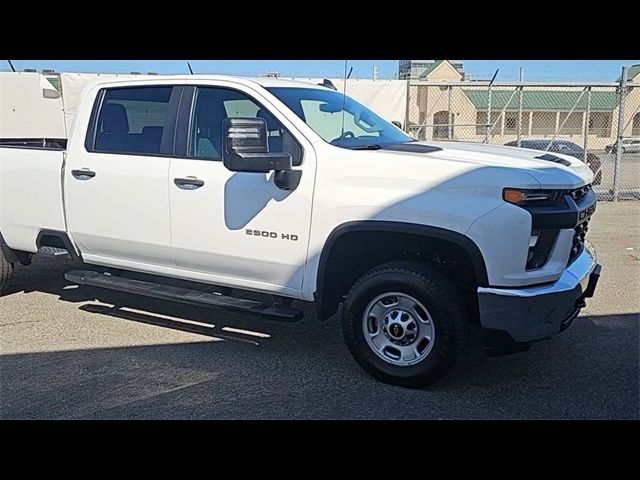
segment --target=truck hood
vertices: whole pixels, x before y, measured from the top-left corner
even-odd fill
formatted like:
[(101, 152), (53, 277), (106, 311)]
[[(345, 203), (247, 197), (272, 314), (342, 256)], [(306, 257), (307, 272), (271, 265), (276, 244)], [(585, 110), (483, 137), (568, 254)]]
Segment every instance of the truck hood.
[[(569, 164), (564, 165), (555, 161), (540, 159), (535, 157), (543, 156), (549, 152), (521, 148), (471, 143), (446, 142), (434, 143), (415, 142), (410, 144), (394, 146), (392, 150), (411, 155), (426, 154), (440, 159), (494, 167), (513, 168), (527, 173), (539, 183), (541, 188), (570, 189), (589, 184), (593, 181), (593, 173), (589, 167), (580, 160), (570, 156), (554, 153), (548, 154)], [(423, 152), (419, 152), (419, 145), (424, 147)]]

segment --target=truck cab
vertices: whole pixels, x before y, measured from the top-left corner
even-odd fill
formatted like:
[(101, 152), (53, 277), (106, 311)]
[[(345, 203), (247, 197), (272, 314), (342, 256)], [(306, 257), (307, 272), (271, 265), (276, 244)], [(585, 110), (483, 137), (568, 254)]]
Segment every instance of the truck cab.
[[(448, 371), (464, 345), (470, 322), (481, 322), (489, 352), (515, 351), (565, 330), (593, 293), (601, 269), (585, 237), (596, 203), (589, 166), (570, 156), (553, 153), (554, 161), (538, 151), (485, 145), (420, 143), (358, 102), (328, 86), (280, 80), (213, 76), (175, 76), (95, 82), (85, 89), (65, 149), (60, 142), (9, 142), (0, 147), (0, 229), (2, 249), (2, 289), (16, 264), (27, 265), (34, 253), (69, 256), (85, 262), (87, 269), (66, 274), (70, 281), (180, 301), (233, 308), (289, 320), (299, 317), (290, 300), (315, 302), (318, 319), (325, 320), (341, 308), (342, 328), (348, 346), (361, 367), (384, 381), (410, 387), (432, 383)], [(234, 294), (215, 298), (195, 289), (177, 289), (161, 284), (164, 277), (222, 286)], [(276, 300), (271, 306), (240, 298), (243, 291), (270, 293)], [(133, 283), (125, 273), (140, 272), (154, 276), (149, 282)], [(105, 275), (105, 268), (122, 275)]]

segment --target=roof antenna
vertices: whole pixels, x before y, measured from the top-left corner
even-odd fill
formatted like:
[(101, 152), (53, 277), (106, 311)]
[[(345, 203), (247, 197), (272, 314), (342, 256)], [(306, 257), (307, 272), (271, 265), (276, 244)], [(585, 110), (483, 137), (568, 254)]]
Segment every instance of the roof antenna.
[(195, 75), (194, 74), (193, 70), (189, 62), (187, 60), (187, 66), (191, 75)]
[(337, 89), (331, 80), (325, 78), (322, 83), (318, 83), (318, 85), (338, 91), (337, 90)]
[(12, 60), (7, 60), (7, 61), (9, 64), (11, 68), (12, 72), (16, 72), (15, 68), (12, 62), (10, 61)]

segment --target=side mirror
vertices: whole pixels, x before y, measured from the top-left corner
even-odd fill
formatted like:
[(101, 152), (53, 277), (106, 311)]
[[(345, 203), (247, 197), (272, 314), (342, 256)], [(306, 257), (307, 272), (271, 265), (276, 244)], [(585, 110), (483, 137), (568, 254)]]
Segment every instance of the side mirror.
[(395, 120), (391, 122), (392, 124), (401, 129), (402, 129), (402, 123), (399, 121)]
[(224, 166), (230, 171), (239, 172), (267, 173), (271, 171), (287, 171), (292, 169), (292, 159), (290, 154), (281, 152), (269, 152), (266, 122), (263, 118), (226, 118), (223, 122), (223, 150), (222, 154)]

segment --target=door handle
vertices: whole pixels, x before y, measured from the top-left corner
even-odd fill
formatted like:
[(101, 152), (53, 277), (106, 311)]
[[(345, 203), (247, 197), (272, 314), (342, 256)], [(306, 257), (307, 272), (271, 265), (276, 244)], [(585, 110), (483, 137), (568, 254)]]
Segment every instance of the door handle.
[(73, 176), (74, 177), (79, 180), (89, 180), (96, 176), (95, 172), (88, 169), (81, 169), (77, 170), (72, 170), (71, 172)]
[(184, 178), (175, 178), (174, 181), (175, 185), (179, 188), (185, 190), (194, 190), (204, 186), (205, 182), (195, 177), (188, 177)]

